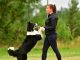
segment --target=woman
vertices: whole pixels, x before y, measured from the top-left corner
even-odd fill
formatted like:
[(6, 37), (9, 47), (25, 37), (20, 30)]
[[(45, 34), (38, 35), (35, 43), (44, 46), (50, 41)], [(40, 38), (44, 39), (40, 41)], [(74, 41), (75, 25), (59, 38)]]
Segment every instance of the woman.
[(57, 39), (56, 29), (58, 18), (56, 12), (56, 6), (51, 4), (50, 4), (46, 6), (46, 12), (48, 16), (48, 17), (45, 23), (45, 33), (46, 37), (44, 42), (42, 56), (42, 60), (46, 60), (48, 48), (51, 46), (51, 47), (55, 53), (58, 60), (61, 60), (61, 56), (58, 50), (57, 45), (56, 39)]

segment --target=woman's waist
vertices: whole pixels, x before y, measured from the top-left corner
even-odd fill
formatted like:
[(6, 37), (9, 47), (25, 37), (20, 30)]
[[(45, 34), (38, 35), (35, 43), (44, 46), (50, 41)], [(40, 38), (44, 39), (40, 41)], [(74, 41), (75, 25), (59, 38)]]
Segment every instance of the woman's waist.
[(56, 34), (56, 31), (45, 31), (45, 35), (49, 35)]

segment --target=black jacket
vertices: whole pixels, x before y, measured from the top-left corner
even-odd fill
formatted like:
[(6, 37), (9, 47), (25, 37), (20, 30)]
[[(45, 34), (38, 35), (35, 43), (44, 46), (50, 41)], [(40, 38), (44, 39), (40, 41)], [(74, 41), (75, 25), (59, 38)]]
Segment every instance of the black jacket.
[(51, 13), (53, 14), (48, 15), (48, 17), (46, 21), (45, 22), (45, 34), (47, 35), (52, 34), (57, 31), (56, 30), (56, 29), (58, 17), (56, 13)]

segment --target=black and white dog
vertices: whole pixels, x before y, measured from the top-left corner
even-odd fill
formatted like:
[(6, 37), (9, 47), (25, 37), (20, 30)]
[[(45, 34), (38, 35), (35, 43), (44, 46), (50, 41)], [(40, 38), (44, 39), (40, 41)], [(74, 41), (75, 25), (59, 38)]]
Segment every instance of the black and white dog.
[(25, 38), (23, 43), (22, 44), (19, 48), (15, 50), (14, 47), (9, 47), (8, 49), (8, 53), (9, 55), (17, 58), (17, 60), (26, 60), (27, 58), (28, 51), (29, 53), (34, 46), (35, 46), (38, 41), (42, 39), (42, 31), (44, 31), (44, 28), (42, 27), (39, 28), (38, 31), (34, 30), (34, 28), (36, 25), (30, 22), (28, 22), (27, 29), (27, 33), (26, 38)]

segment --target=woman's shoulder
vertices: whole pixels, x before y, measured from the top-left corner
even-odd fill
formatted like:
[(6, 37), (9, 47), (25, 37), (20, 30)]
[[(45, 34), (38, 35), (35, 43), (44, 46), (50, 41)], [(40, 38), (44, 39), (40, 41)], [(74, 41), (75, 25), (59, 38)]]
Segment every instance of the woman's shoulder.
[(55, 13), (51, 15), (50, 18), (58, 18), (58, 15), (59, 14)]

